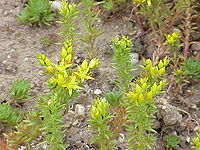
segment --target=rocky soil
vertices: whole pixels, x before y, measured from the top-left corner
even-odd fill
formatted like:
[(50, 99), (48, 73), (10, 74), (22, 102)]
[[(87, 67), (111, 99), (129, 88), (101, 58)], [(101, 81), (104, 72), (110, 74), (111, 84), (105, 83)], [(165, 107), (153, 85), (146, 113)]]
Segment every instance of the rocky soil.
[[(56, 24), (56, 23), (48, 27), (39, 28), (27, 26), (17, 21), (16, 16), (24, 6), (24, 2), (17, 0), (0, 0), (0, 49), (0, 102), (9, 101), (11, 100), (8, 94), (9, 89), (12, 82), (17, 79), (27, 79), (31, 84), (31, 93), (34, 98), (31, 100), (27, 101), (22, 109), (29, 110), (33, 105), (38, 96), (48, 91), (45, 85), (46, 78), (42, 71), (42, 67), (38, 63), (36, 57), (37, 53), (43, 53), (54, 61), (62, 46), (55, 44), (61, 42), (61, 37), (57, 34), (61, 30), (60, 25)], [(64, 115), (64, 122), (70, 126), (65, 135), (65, 142), (70, 146), (66, 149), (73, 150), (84, 150), (97, 149), (95, 145), (90, 144), (92, 137), (92, 131), (89, 130), (87, 121), (89, 118), (91, 105), (95, 97), (104, 96), (105, 93), (113, 89), (114, 82), (117, 78), (111, 64), (113, 52), (109, 46), (112, 38), (113, 38), (117, 35), (128, 35), (133, 42), (134, 46), (132, 50), (133, 53), (144, 54), (151, 54), (152, 47), (146, 44), (148, 40), (147, 38), (141, 38), (140, 31), (134, 22), (130, 22), (131, 9), (128, 9), (119, 16), (119, 15), (109, 22), (103, 21), (99, 21), (98, 23), (101, 30), (105, 30), (105, 33), (98, 39), (98, 43), (102, 50), (102, 52), (98, 57), (101, 63), (100, 67), (95, 72), (95, 81), (90, 81), (85, 84), (81, 96), (78, 97), (77, 100), (70, 103), (70, 109), (68, 114)], [(171, 133), (178, 135), (180, 137), (181, 143), (178, 149), (181, 150), (190, 150), (192, 144), (191, 139), (194, 135), (200, 121), (200, 113), (199, 109), (200, 103), (200, 83), (194, 82), (188, 89), (190, 95), (184, 97), (178, 95), (174, 98), (171, 93), (167, 93), (164, 97), (160, 95), (157, 99), (158, 112), (156, 115), (154, 126), (157, 132), (158, 143), (155, 149), (158, 150), (165, 150), (165, 136)], [(75, 58), (77, 62), (82, 61), (86, 55), (82, 48), (82, 46), (77, 44), (75, 51), (76, 56)], [(116, 149), (126, 150), (125, 138), (123, 134), (117, 141), (117, 145)], [(36, 146), (34, 144), (41, 140), (40, 138), (32, 143), (32, 150), (39, 150), (48, 149), (46, 145)], [(49, 40), (49, 44), (46, 45), (42, 42), (44, 38)], [(81, 33), (83, 31), (81, 24), (77, 21)], [(135, 64), (139, 67), (140, 61)], [(21, 150), (27, 148), (22, 146)], [(136, 77), (139, 72), (135, 72)], [(200, 47), (192, 46), (197, 49)]]

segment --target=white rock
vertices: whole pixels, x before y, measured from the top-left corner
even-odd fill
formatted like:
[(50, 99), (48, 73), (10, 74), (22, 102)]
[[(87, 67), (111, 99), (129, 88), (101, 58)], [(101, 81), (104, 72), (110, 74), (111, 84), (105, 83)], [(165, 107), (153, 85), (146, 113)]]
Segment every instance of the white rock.
[(131, 53), (130, 55), (131, 59), (131, 63), (136, 64), (138, 61), (139, 63), (139, 54), (137, 53)]
[(61, 1), (50, 1), (51, 7), (51, 8), (54, 12), (59, 11), (59, 10), (61, 6)]
[(75, 108), (75, 111), (76, 115), (85, 115), (85, 107), (83, 105), (77, 104)]
[(104, 102), (106, 102), (107, 101), (105, 97), (103, 97), (102, 100)]
[(99, 89), (96, 89), (94, 92), (95, 95), (98, 95), (102, 93), (103, 92)]
[(124, 134), (120, 133), (119, 132), (120, 137), (119, 135), (118, 141), (120, 142), (124, 142), (125, 138)]
[(191, 139), (188, 135), (186, 138), (186, 142), (188, 142), (188, 144), (191, 140)]

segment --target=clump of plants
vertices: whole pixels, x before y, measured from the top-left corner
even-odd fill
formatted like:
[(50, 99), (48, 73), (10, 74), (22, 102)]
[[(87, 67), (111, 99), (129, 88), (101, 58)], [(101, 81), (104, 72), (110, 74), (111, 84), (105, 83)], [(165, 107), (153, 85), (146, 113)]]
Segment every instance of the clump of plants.
[(6, 103), (2, 103), (1, 105), (0, 103), (0, 125), (2, 129), (10, 129), (14, 128), (14, 126), (18, 124), (18, 123), (22, 121), (23, 117), (23, 113), (18, 110), (19, 109), (14, 109), (10, 104)]
[(39, 112), (32, 110), (30, 112), (25, 115), (25, 119), (15, 126), (15, 130), (13, 130), (4, 135), (10, 148), (15, 149), (22, 145), (26, 145), (30, 150), (30, 145), (32, 141), (33, 140), (40, 136), (42, 134), (42, 130), (43, 124), (42, 120), (39, 115), (40, 115)]
[[(166, 80), (162, 77), (165, 75), (165, 69), (169, 62), (169, 58), (165, 58), (157, 63), (159, 64), (153, 65), (152, 60), (145, 60), (142, 67), (144, 71), (141, 75), (135, 82), (136, 83), (131, 83), (131, 78), (127, 81), (127, 85), (122, 82), (120, 87), (122, 90), (118, 92), (111, 92), (106, 95), (106, 101), (100, 103), (109, 103), (111, 107), (110, 108), (110, 114), (108, 114), (108, 107), (105, 112), (101, 105), (97, 105), (96, 101), (92, 107), (91, 114), (92, 120), (94, 117), (94, 115), (97, 110), (102, 110), (108, 116), (113, 116), (109, 120), (109, 117), (104, 125), (110, 126), (109, 130), (105, 132), (109, 133), (114, 136), (112, 137), (107, 136), (107, 143), (112, 143), (113, 138), (119, 137), (119, 133), (124, 132), (127, 137), (128, 149), (133, 149), (144, 150), (150, 148), (155, 144), (156, 137), (152, 134), (156, 132), (152, 128), (152, 120), (156, 111), (156, 107), (154, 103), (154, 99), (155, 95), (162, 93), (162, 90), (166, 84)], [(114, 40), (114, 44), (115, 52), (118, 53), (118, 50), (124, 51), (124, 53), (116, 55), (119, 60), (123, 60), (125, 54), (125, 56), (129, 56), (129, 47), (132, 43), (126, 37), (122, 37), (122, 39), (118, 38)], [(121, 65), (121, 61), (116, 61), (115, 64), (116, 68), (122, 71), (123, 70), (122, 74), (127, 74), (127, 77), (131, 76), (130, 71), (133, 68), (128, 57), (125, 61), (128, 67)], [(97, 140), (99, 141), (95, 141), (100, 147), (100, 149), (103, 149), (102, 144), (102, 140)], [(97, 122), (93, 122), (92, 127), (103, 126)], [(123, 81), (124, 76), (121, 76), (120, 72), (120, 81)], [(95, 108), (99, 108), (95, 111), (93, 109)], [(95, 128), (98, 133), (99, 129)], [(105, 117), (100, 117), (101, 120)], [(106, 148), (109, 149), (109, 147)]]
[(186, 60), (183, 64), (182, 68), (181, 69), (185, 75), (188, 80), (197, 80), (200, 76), (200, 61), (195, 59), (196, 58), (192, 57), (187, 59)]
[(51, 25), (49, 24), (53, 21), (55, 14), (51, 12), (53, 11), (51, 10), (49, 0), (29, 0), (27, 6), (26, 4), (26, 8), (20, 12), (21, 13), (17, 16), (19, 20), (20, 21), (29, 25), (40, 25), (38, 26), (47, 25)]
[(25, 99), (26, 99), (30, 98), (29, 90), (30, 86), (29, 82), (26, 80), (20, 79), (18, 79), (12, 83), (11, 88), (9, 92), (10, 96), (19, 103), (23, 103)]
[[(74, 4), (70, 4), (66, 2), (62, 2), (62, 5), (59, 12), (61, 16), (61, 18), (59, 22), (60, 23), (64, 25), (63, 30), (64, 31), (60, 32), (64, 37), (69, 39), (72, 40), (72, 43), (77, 40), (80, 40), (84, 44), (85, 50), (86, 51), (88, 55), (88, 59), (90, 59), (90, 60), (96, 57), (100, 52), (100, 50), (96, 45), (97, 38), (104, 32), (100, 31), (96, 23), (97, 23), (98, 20), (100, 20), (98, 16), (99, 12), (100, 11), (96, 12), (91, 9), (100, 3), (98, 2), (94, 2), (91, 0), (84, 0), (78, 5)], [(76, 33), (76, 27), (74, 22), (76, 19), (80, 19), (85, 28), (85, 32), (81, 34), (80, 33)], [(78, 9), (78, 6), (83, 6), (83, 9)]]
[(42, 54), (38, 54), (38, 60), (41, 65), (45, 67), (45, 73), (49, 74), (48, 84), (52, 92), (45, 97), (38, 100), (38, 107), (40, 110), (40, 115), (43, 119), (43, 129), (45, 132), (45, 139), (46, 139), (43, 143), (47, 142), (50, 146), (49, 147), (50, 150), (61, 149), (65, 149), (66, 146), (63, 143), (63, 136), (61, 136), (63, 132), (61, 129), (63, 127), (67, 127), (66, 125), (62, 125), (63, 118), (62, 120), (61, 112), (64, 108), (68, 108), (68, 103), (70, 99), (73, 95), (77, 93), (81, 86), (86, 80), (93, 79), (91, 76), (91, 72), (94, 68), (98, 66), (99, 62), (96, 58), (92, 59), (89, 63), (85, 60), (83, 61), (81, 65), (73, 64), (73, 46), (71, 40), (66, 40), (62, 49), (59, 56), (59, 61), (56, 63), (52, 63), (49, 58)]
[(91, 124), (91, 128), (97, 132), (93, 138), (93, 139), (92, 143), (96, 143), (99, 145), (100, 149), (101, 150), (113, 150), (114, 148), (113, 142), (112, 140), (113, 134), (110, 132), (109, 127), (110, 129), (108, 122), (110, 119), (114, 117), (115, 116), (110, 115), (108, 111), (109, 111), (109, 103), (106, 101), (102, 101), (102, 99), (97, 99), (95, 100), (94, 101), (94, 105), (92, 105), (91, 112), (91, 118), (89, 121), (90, 126)]
[(111, 46), (114, 50), (114, 56), (113, 60), (115, 61), (114, 65), (114, 69), (117, 71), (119, 78), (119, 82), (121, 82), (122, 83), (118, 85), (122, 86), (127, 91), (129, 89), (131, 82), (132, 79), (134, 78), (132, 74), (130, 73), (134, 71), (133, 64), (131, 62), (131, 58), (130, 53), (131, 55), (131, 49), (132, 43), (127, 37), (123, 36), (121, 37), (117, 37), (112, 40), (112, 44), (113, 43)]
[(173, 149), (178, 147), (180, 143), (180, 141), (179, 137), (173, 134), (169, 134), (166, 138), (166, 146), (168, 150), (173, 150)]

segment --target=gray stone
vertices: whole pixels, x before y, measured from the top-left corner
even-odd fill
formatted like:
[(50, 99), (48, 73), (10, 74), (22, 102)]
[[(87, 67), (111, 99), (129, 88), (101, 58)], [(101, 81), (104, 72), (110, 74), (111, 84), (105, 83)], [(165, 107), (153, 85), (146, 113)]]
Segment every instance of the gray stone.
[(191, 45), (191, 50), (195, 51), (199, 51), (200, 49), (200, 43), (195, 43)]
[(177, 109), (177, 108), (169, 104), (165, 104), (167, 105), (158, 105), (159, 115), (163, 120), (163, 122), (164, 122), (166, 126), (172, 126), (170, 125), (180, 124), (182, 120), (182, 116)]
[(95, 96), (96, 95), (102, 94), (102, 91), (100, 89), (96, 89), (94, 92)]

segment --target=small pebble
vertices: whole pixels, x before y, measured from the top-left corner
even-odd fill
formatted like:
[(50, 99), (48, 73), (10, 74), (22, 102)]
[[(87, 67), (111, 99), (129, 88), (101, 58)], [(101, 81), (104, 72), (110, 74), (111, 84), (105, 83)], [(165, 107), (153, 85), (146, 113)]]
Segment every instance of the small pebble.
[(76, 115), (85, 115), (85, 107), (83, 105), (77, 104), (75, 108), (75, 111)]
[(119, 133), (120, 137), (119, 135), (118, 141), (120, 142), (124, 142), (125, 138), (125, 135), (123, 133)]
[(200, 43), (195, 43), (191, 45), (191, 50), (195, 51), (199, 51), (200, 49)]
[(96, 95), (102, 94), (102, 91), (100, 89), (96, 89), (94, 92), (95, 96)]
[(137, 53), (134, 53), (130, 54), (131, 59), (131, 63), (136, 64), (139, 60), (139, 54)]
[(55, 12), (59, 11), (59, 10), (61, 6), (62, 5), (60, 1), (50, 1), (51, 7), (51, 9)]

